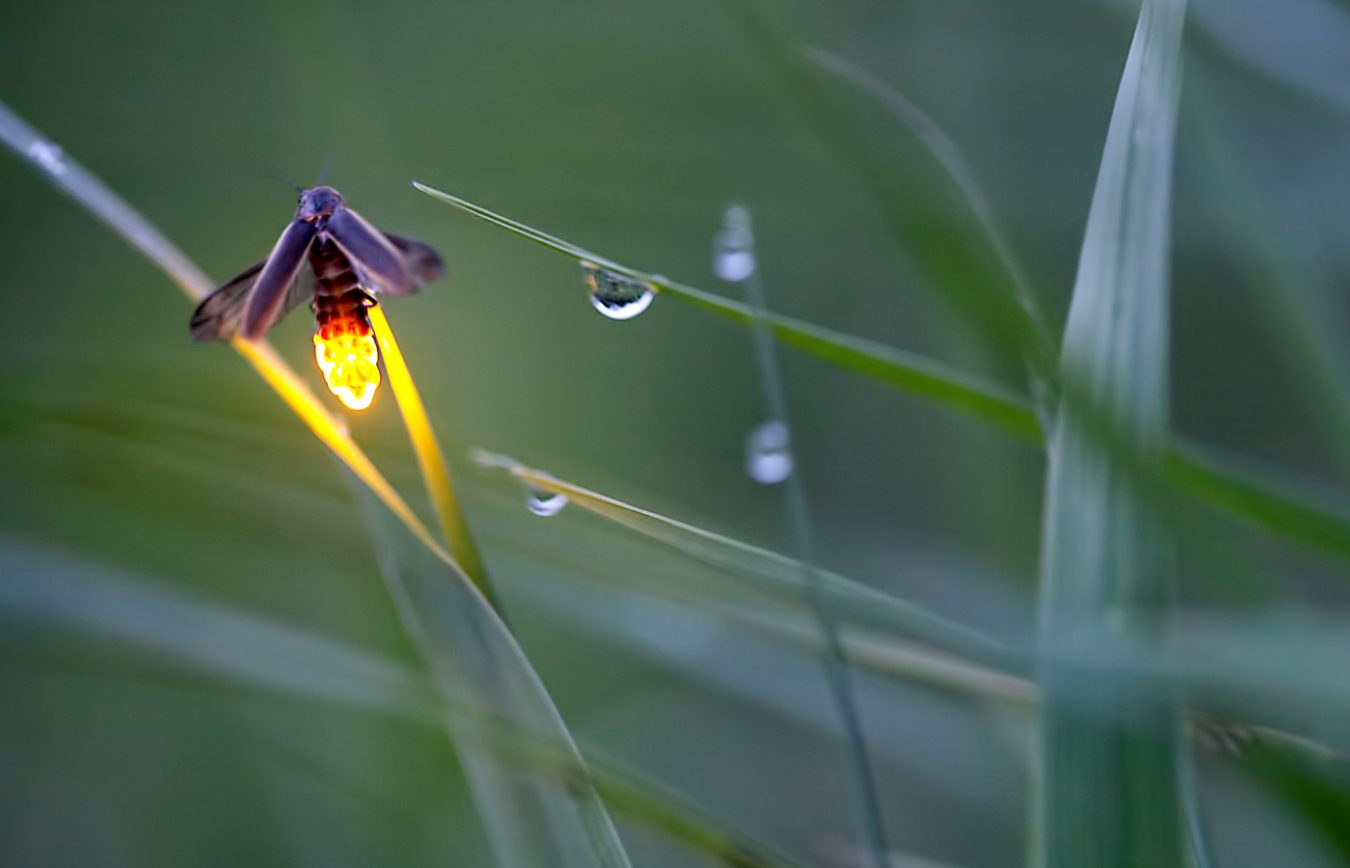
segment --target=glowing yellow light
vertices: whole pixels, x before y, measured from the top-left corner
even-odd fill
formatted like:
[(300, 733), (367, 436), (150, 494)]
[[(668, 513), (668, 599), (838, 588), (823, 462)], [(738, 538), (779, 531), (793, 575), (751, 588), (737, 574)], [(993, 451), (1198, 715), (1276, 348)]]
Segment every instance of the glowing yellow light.
[(371, 404), (381, 380), (378, 364), (378, 352), (374, 336), (365, 324), (355, 320), (327, 323), (314, 335), (315, 357), (330, 391), (352, 410), (363, 410)]

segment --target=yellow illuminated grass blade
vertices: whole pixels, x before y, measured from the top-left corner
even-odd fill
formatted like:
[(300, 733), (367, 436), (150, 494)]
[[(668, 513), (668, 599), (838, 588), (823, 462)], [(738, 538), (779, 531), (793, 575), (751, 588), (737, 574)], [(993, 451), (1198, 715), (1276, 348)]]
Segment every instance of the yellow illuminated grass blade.
[(448, 466), (404, 357), (381, 306), (377, 304), (368, 309), (369, 317), (384, 358), (385, 369), (420, 469), (424, 483), (442, 528), (445, 538), (463, 570), (495, 608), (495, 599), (478, 549), (454, 495)]
[[(61, 148), (43, 137), (0, 102), (0, 140), (27, 159), (61, 189), (155, 263), (192, 299), (199, 301), (214, 288), (210, 280), (187, 257), (125, 201), (85, 169), (65, 156)], [(320, 439), (353, 472), (429, 550), (461, 572), (459, 566), (335, 418), (266, 341), (248, 342), (237, 338), (230, 343)]]

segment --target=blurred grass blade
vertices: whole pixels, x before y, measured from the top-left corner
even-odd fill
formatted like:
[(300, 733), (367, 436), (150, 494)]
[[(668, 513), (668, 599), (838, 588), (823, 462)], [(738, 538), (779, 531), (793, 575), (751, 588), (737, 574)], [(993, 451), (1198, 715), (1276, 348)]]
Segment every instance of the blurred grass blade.
[(920, 284), (931, 289), (940, 302), (949, 306), (979, 338), (978, 345), (1002, 369), (1027, 366), (1045, 383), (1055, 382), (1054, 350), (1046, 330), (1023, 308), (1001, 265), (980, 231), (962, 211), (933, 205), (950, 198), (929, 169), (929, 157), (911, 142), (892, 140), (880, 145), (867, 127), (855, 121), (835, 97), (818, 67), (803, 54), (796, 8), (770, 0), (735, 0), (717, 6), (741, 33), (744, 48), (752, 52), (823, 146), (833, 152), (841, 169), (852, 175), (860, 192), (870, 198), (889, 233), (928, 278)]
[[(1064, 396), (1050, 448), (1041, 568), (1040, 633), (1042, 643), (1039, 766), (1031, 816), (1032, 865), (1042, 868), (1134, 868), (1180, 864), (1186, 859), (1179, 792), (1179, 711), (1171, 692), (1151, 679), (1083, 670), (1066, 657), (1077, 647), (1162, 642), (1173, 594), (1167, 540), (1147, 489), (1156, 485), (1168, 439), (1168, 362), (1171, 175), (1180, 78), (1185, 0), (1145, 0), (1117, 95), (1088, 220), (1063, 344), (1061, 382)], [(1103, 417), (1115, 425), (1104, 438), (1096, 421)]]
[[(579, 768), (585, 765), (544, 686), (498, 615), (457, 566), (419, 545), (400, 521), (364, 486), (352, 484), (378, 549), (381, 568), (405, 628), (419, 645), (446, 697), (468, 696), (476, 706), (526, 732), (564, 744)], [(481, 716), (450, 709), (448, 722), (500, 866), (549, 865), (570, 868), (629, 868), (630, 863), (612, 822), (588, 778), (583, 777), (564, 791), (475, 747), (493, 734)]]
[[(787, 602), (799, 608), (804, 594), (798, 562), (793, 559), (613, 498), (525, 465), (507, 456), (475, 449), (472, 457), (480, 466), (503, 470), (530, 487), (563, 495), (574, 505), (675, 549), (699, 561), (713, 565), (753, 581), (757, 590), (780, 603)], [(821, 570), (822, 592), (834, 612), (850, 620), (883, 626), (888, 630), (926, 643), (956, 655), (994, 665), (1005, 671), (1020, 671), (1022, 655), (998, 640), (978, 630), (841, 575)], [(716, 596), (726, 599), (725, 587), (719, 586)]]
[(455, 496), (448, 466), (400, 347), (381, 305), (375, 304), (368, 309), (373, 329), (382, 352), (385, 369), (418, 463), (424, 484), (441, 525), (444, 536), (460, 566), (494, 608), (498, 605), (493, 588), (477, 546)]
[(7, 633), (50, 622), (79, 635), (119, 641), (155, 654), (154, 660), (174, 669), (234, 680), (252, 687), (416, 718), (436, 713), (439, 697), (424, 677), (405, 665), (284, 624), (239, 611), (26, 542), (0, 536), (0, 618), (9, 622)]
[(1310, 761), (1306, 756), (1259, 745), (1247, 750), (1242, 767), (1250, 776), (1283, 801), (1291, 814), (1307, 826), (1339, 860), (1340, 864), (1350, 864), (1350, 822), (1350, 765), (1344, 762), (1331, 763)]
[[(767, 315), (766, 322), (777, 339), (830, 363), (978, 418), (1024, 439), (1040, 442), (1041, 432), (1036, 413), (1024, 398), (935, 361), (786, 317)], [(1198, 449), (1182, 445), (1171, 448), (1166, 463), (1167, 477), (1176, 488), (1269, 531), (1350, 560), (1350, 508), (1343, 497), (1308, 499), (1294, 486), (1271, 480), (1250, 468), (1228, 466), (1216, 458), (1203, 456)], [(753, 318), (747, 305), (622, 264), (442, 191), (414, 182), (416, 189), (477, 217), (575, 259), (589, 261), (683, 299), (703, 309), (747, 326)]]
[[(769, 314), (765, 319), (772, 333), (783, 342), (833, 363), (976, 416), (1024, 438), (1035, 440), (1041, 436), (1036, 417), (1023, 398), (935, 361), (785, 317)], [(664, 277), (638, 270), (419, 182), (413, 182), (418, 190), (483, 220), (577, 260), (587, 261), (655, 288), (741, 324), (749, 325), (753, 318), (749, 306)]]
[(1231, 253), (1245, 265), (1236, 269), (1260, 314), (1261, 323), (1269, 328), (1295, 375), (1290, 384), (1302, 393), (1309, 416), (1323, 425), (1343, 480), (1350, 479), (1350, 346), (1335, 325), (1339, 322), (1332, 301), (1338, 295), (1333, 285), (1318, 286), (1318, 276), (1300, 253), (1295, 229), (1277, 221), (1259, 189), (1253, 172), (1238, 156), (1231, 131), (1222, 122), (1210, 76), (1202, 75), (1193, 111), (1186, 112), (1205, 158), (1195, 161), (1203, 176), (1214, 219), (1231, 227), (1237, 243)]
[[(935, 121), (902, 93), (875, 75), (843, 57), (814, 46), (803, 48), (806, 57), (822, 69), (856, 86), (876, 99), (903, 123), (939, 164), (962, 195), (1006, 272), (1017, 300), (1035, 331), (1039, 343), (1047, 347), (1052, 346), (1047, 320), (1013, 247), (995, 214), (991, 202), (976, 178), (975, 173), (956, 144)], [(1055, 389), (1052, 379), (1054, 371), (1028, 364), (1028, 372), (1037, 411), (1043, 427), (1048, 430), (1052, 421)]]
[[(780, 426), (791, 467), (784, 478), (776, 480), (783, 490), (788, 532), (796, 557), (797, 572), (822, 648), (816, 656), (822, 665), (824, 677), (843, 730), (845, 747), (851, 765), (862, 818), (863, 838), (872, 850), (874, 868), (887, 868), (888, 839), (881, 800), (864, 725), (853, 685), (854, 679), (837, 620), (824, 589), (825, 580), (816, 562), (815, 529), (799, 456), (793, 455), (791, 438), (792, 420), (774, 341), (766, 322), (767, 294), (757, 266), (742, 280), (752, 315), (750, 327), (764, 409), (763, 424)], [(723, 233), (737, 233), (737, 247), (753, 259), (755, 242), (751, 212), (743, 206), (732, 206), (725, 215)]]
[[(191, 300), (200, 300), (214, 288), (211, 282), (191, 261), (129, 205), (86, 170), (65, 155), (61, 148), (43, 137), (0, 102), (0, 141), (31, 161), (45, 176), (168, 274)], [(236, 338), (230, 343), (316, 435), (397, 517), (423, 545), (444, 554), (436, 539), (335, 418), (266, 341), (250, 342)]]
[(1164, 471), (1171, 484), (1202, 501), (1288, 539), (1300, 542), (1350, 561), (1350, 506), (1341, 494), (1301, 479), (1283, 477), (1251, 463), (1209, 454), (1198, 448), (1183, 444), (1166, 455)]
[[(22, 541), (0, 536), (0, 621), (11, 631), (55, 628), (76, 636), (120, 644), (150, 653), (147, 663), (252, 689), (340, 704), (433, 725), (445, 725), (445, 709), (453, 704), (464, 715), (478, 714), (484, 723), (476, 729), (496, 758), (527, 770), (546, 772), (551, 785), (563, 790), (588, 777), (617, 811), (716, 861), (755, 868), (793, 868), (793, 861), (721, 824), (703, 809), (612, 763), (580, 765), (570, 743), (527, 732), (470, 705), (461, 692), (449, 703), (422, 673), (403, 663), (279, 622)], [(307, 739), (297, 746), (313, 751), (318, 747)], [(315, 762), (330, 760), (328, 752), (316, 752)]]

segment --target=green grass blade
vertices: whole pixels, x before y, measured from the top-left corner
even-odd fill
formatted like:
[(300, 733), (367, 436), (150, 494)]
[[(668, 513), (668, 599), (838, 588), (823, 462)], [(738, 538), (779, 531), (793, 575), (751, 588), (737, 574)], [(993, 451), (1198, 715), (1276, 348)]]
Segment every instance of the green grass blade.
[[(966, 202), (1008, 277), (1016, 298), (1034, 329), (1039, 343), (1047, 347), (1051, 345), (1046, 317), (1010, 241), (974, 171), (956, 144), (934, 120), (902, 93), (875, 75), (846, 59), (823, 49), (811, 46), (804, 49), (805, 56), (823, 70), (861, 89), (879, 102), (911, 132), (942, 168)], [(1054, 385), (1050, 379), (1054, 372), (1027, 365), (1037, 411), (1043, 426), (1047, 427), (1053, 417)]]
[[(564, 745), (578, 768), (585, 764), (548, 693), (508, 629), (474, 584), (455, 564), (420, 545), (388, 509), (365, 488), (352, 482), (351, 488), (361, 504), (378, 550), (381, 568), (406, 630), (420, 647), (446, 697), (469, 696), (474, 705), (526, 732)], [(450, 709), (448, 721), (497, 859), (502, 866), (553, 865), (562, 868), (630, 868), (630, 862), (614, 826), (594, 787), (585, 776), (563, 792), (477, 748), (478, 744), (492, 737), (492, 727), (480, 717)]]
[(1288, 539), (1297, 541), (1350, 561), (1350, 506), (1339, 493), (1325, 490), (1305, 480), (1281, 477), (1250, 464), (1206, 454), (1199, 448), (1183, 445), (1167, 454), (1164, 471), (1171, 484), (1197, 499)]
[[(747, 604), (762, 608), (766, 602), (801, 610), (804, 592), (797, 560), (612, 497), (523, 464), (507, 456), (476, 450), (472, 458), (482, 467), (502, 470), (526, 485), (565, 496), (574, 505), (698, 560), (742, 578), (759, 592)], [(958, 657), (988, 665), (1006, 674), (1024, 671), (1024, 654), (980, 630), (937, 614), (915, 604), (836, 573), (821, 570), (822, 591), (832, 611), (842, 618), (927, 644)], [(731, 599), (725, 582), (713, 585), (700, 605)], [(681, 583), (681, 590), (688, 590), (688, 583)]]
[[(1180, 52), (1185, 0), (1146, 0), (1118, 92), (1090, 211), (1063, 346), (1061, 379), (1066, 394), (1051, 442), (1041, 569), (1040, 631), (1042, 644), (1039, 767), (1031, 820), (1032, 864), (1041, 868), (1125, 868), (1181, 864), (1186, 856), (1179, 791), (1179, 712), (1170, 692), (1149, 679), (1087, 672), (1061, 656), (1076, 646), (1120, 641), (1143, 644), (1162, 635), (1172, 593), (1167, 541), (1148, 489), (1155, 483), (1148, 470), (1161, 465), (1168, 438), (1168, 334), (1171, 171), (1180, 80)], [(1108, 439), (1101, 436), (1099, 418), (1116, 421)]]
[[(786, 317), (770, 315), (765, 318), (774, 335), (786, 343), (829, 362), (978, 417), (1024, 438), (1036, 440), (1041, 434), (1035, 414), (1024, 399), (997, 386), (969, 376), (941, 363)], [(476, 217), (576, 260), (591, 262), (682, 299), (702, 309), (747, 326), (754, 319), (749, 306), (660, 275), (639, 270), (419, 182), (413, 182), (417, 190)]]
[[(939, 362), (786, 317), (767, 315), (769, 329), (783, 342), (827, 362), (964, 413), (1030, 441), (1040, 442), (1041, 432), (1036, 413), (1026, 399)], [(1166, 474), (1176, 489), (1239, 516), (1265, 530), (1350, 560), (1350, 509), (1341, 498), (1309, 498), (1296, 486), (1269, 479), (1265, 475), (1212, 457), (1201, 457), (1195, 448), (1175, 444), (1167, 458)], [(737, 323), (748, 325), (753, 317), (747, 306), (700, 289), (633, 268), (444, 192), (415, 182), (416, 188), (430, 196), (573, 259), (593, 262)]]
[(69, 633), (132, 644), (175, 670), (200, 673), (261, 689), (415, 718), (435, 713), (437, 693), (422, 675), (405, 665), (278, 622), (246, 613), (25, 542), (0, 536), (0, 618), (17, 626), (54, 625)]
[[(589, 768), (577, 763), (571, 745), (522, 729), (471, 704), (461, 693), (447, 701), (424, 674), (402, 663), (284, 623), (268, 619), (28, 543), (0, 536), (0, 622), (11, 630), (53, 629), (98, 641), (135, 648), (147, 654), (147, 664), (258, 691), (331, 703), (436, 726), (443, 726), (446, 707), (454, 707), (463, 715), (479, 715), (481, 746), (498, 758), (565, 790), (588, 776), (614, 810), (718, 862), (756, 868), (793, 868), (793, 861), (724, 825), (700, 807), (615, 764), (591, 760)], [(317, 751), (315, 761), (324, 761), (328, 755)]]
[(939, 301), (950, 306), (979, 338), (979, 346), (1005, 368), (1025, 364), (1045, 383), (1054, 383), (1053, 347), (1045, 330), (1020, 303), (1003, 267), (980, 230), (960, 211), (931, 207), (949, 192), (933, 181), (927, 154), (894, 139), (881, 148), (863, 125), (856, 122), (831, 91), (818, 66), (803, 54), (800, 33), (789, 6), (764, 0), (736, 0), (718, 7), (742, 35), (745, 48), (754, 54), (822, 144), (835, 154), (842, 169), (852, 174), (860, 191), (871, 198), (885, 227), (930, 279), (923, 283), (935, 291)]

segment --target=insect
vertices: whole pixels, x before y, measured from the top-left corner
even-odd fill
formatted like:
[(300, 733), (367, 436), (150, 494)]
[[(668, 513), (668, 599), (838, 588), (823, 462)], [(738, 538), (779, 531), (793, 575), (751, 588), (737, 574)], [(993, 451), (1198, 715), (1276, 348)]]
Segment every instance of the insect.
[(293, 221), (285, 228), (268, 257), (216, 289), (199, 304), (190, 320), (190, 334), (196, 341), (224, 341), (239, 337), (258, 340), (290, 310), (309, 299), (316, 319), (315, 356), (330, 391), (347, 406), (358, 411), (369, 406), (380, 383), (377, 346), (367, 311), (378, 295), (405, 296), (444, 274), (444, 265), (438, 253), (426, 243), (380, 231), (346, 205), (340, 193), (331, 187), (321, 186), (302, 191)]

